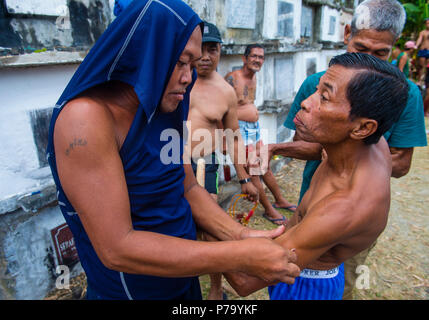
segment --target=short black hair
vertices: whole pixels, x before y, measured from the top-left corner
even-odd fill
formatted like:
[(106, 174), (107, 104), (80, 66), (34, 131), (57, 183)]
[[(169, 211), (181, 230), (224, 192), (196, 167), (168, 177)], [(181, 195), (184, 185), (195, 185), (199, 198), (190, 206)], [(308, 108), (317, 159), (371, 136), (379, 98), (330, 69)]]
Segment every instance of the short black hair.
[(363, 71), (355, 74), (348, 84), (346, 95), (351, 107), (350, 118), (364, 117), (378, 121), (378, 127), (375, 133), (364, 139), (365, 144), (369, 145), (378, 142), (380, 138), (394, 123), (398, 121), (406, 105), (408, 98), (408, 84), (405, 75), (396, 67), (371, 55), (362, 53), (346, 53), (333, 57), (328, 66), (339, 65), (348, 68), (359, 69)]
[(248, 57), (250, 53), (253, 48), (260, 48), (264, 50), (265, 51), (264, 47), (262, 45), (258, 44), (251, 44), (247, 45), (245, 50), (244, 55), (247, 58)]

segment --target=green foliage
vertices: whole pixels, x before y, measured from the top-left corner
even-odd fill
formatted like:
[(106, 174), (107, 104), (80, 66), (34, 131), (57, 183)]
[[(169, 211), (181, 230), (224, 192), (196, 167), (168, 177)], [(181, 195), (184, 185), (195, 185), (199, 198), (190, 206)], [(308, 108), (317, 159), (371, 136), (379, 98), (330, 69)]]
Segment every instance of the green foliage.
[(411, 36), (417, 37), (419, 32), (425, 27), (424, 23), (426, 18), (429, 18), (429, 3), (425, 0), (400, 0), (406, 10), (407, 18), (403, 33), (403, 37), (408, 38), (413, 37)]

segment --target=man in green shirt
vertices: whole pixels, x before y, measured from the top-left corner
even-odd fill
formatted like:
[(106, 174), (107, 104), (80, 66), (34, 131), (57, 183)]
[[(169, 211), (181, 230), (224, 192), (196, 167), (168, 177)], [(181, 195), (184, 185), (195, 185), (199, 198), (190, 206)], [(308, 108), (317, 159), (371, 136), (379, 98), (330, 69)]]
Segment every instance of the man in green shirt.
[[(370, 54), (385, 61), (389, 58), (392, 48), (401, 34), (405, 21), (405, 10), (397, 0), (366, 0), (356, 8), (351, 25), (345, 25), (344, 42), (347, 47), (347, 52), (360, 52)], [(422, 97), (418, 88), (414, 83), (408, 80), (409, 88), (407, 104), (398, 122), (393, 125), (384, 135), (388, 143), (392, 158), (392, 176), (398, 178), (407, 174), (410, 169), (414, 147), (422, 147), (427, 145), (424, 120)], [(320, 144), (304, 142), (296, 132), (293, 142), (268, 145), (269, 155), (281, 155), (307, 161), (303, 174), (303, 179), (300, 196), (300, 201), (309, 186), (313, 175), (321, 161), (323, 149)], [(295, 98), (285, 122), (284, 126), (292, 130), (296, 129), (293, 120), (296, 114), (300, 110), (302, 102), (316, 91), (321, 77), (326, 73), (324, 71), (309, 76), (302, 84)], [(357, 276), (355, 272), (357, 265), (363, 265), (371, 247), (359, 254), (354, 258), (345, 263), (345, 273), (346, 283), (344, 293), (344, 299), (350, 299)], [(380, 95), (389, 95), (389, 92), (380, 92)]]

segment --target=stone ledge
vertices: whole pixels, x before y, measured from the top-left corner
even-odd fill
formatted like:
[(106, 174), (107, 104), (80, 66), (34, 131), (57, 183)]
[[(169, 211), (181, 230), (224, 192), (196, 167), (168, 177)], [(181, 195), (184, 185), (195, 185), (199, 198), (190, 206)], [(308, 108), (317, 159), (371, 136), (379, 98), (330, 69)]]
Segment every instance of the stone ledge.
[(26, 212), (36, 212), (45, 207), (52, 204), (55, 204), (57, 200), (56, 191), (56, 187), (54, 183), (53, 179), (51, 179), (43, 185), (36, 189), (27, 192), (14, 195), (4, 199), (0, 200), (0, 216), (7, 213), (17, 211), (15, 210), (21, 209)]
[(353, 13), (355, 9), (346, 7), (345, 6), (337, 1), (333, 0), (302, 0), (303, 4), (308, 5), (321, 5), (319, 6), (325, 5), (327, 6), (335, 9), (344, 11), (348, 13)]
[(278, 114), (283, 112), (284, 110), (289, 109), (291, 104), (292, 104), (293, 100), (292, 98), (288, 99), (280, 99), (264, 100), (263, 104), (262, 105), (257, 107), (259, 113), (262, 114), (267, 114), (265, 113), (274, 114)]
[(46, 51), (42, 52), (17, 55), (8, 55), (0, 57), (0, 69), (5, 68), (15, 68), (32, 67), (53, 65), (76, 64), (80, 64), (88, 53), (87, 51)]
[[(283, 39), (276, 39), (270, 40), (264, 39), (257, 42), (265, 48), (265, 54), (288, 53), (293, 53), (307, 51), (319, 51), (322, 49), (322, 45), (317, 43), (310, 44), (300, 43), (296, 43), (292, 44)], [(244, 53), (245, 49), (248, 44), (234, 43), (223, 43), (222, 46), (222, 54), (227, 55), (241, 55)]]

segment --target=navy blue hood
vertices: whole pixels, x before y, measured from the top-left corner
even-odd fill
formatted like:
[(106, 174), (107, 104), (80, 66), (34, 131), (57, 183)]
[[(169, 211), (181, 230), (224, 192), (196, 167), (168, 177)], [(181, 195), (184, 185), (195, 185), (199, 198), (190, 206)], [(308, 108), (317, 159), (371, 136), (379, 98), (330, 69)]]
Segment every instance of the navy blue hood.
[[(112, 23), (98, 40), (79, 67), (58, 101), (56, 107), (61, 107), (68, 101), (89, 88), (110, 80), (120, 80), (133, 86), (140, 102), (140, 106), (144, 109), (147, 118), (150, 118), (156, 109), (162, 97), (165, 88), (176, 64), (194, 29), (202, 22), (196, 13), (181, 0), (139, 0), (131, 3)], [(189, 96), (193, 83), (188, 88), (187, 96)], [(186, 103), (190, 99), (186, 97), (182, 103)], [(194, 82), (197, 77), (194, 71)]]

